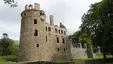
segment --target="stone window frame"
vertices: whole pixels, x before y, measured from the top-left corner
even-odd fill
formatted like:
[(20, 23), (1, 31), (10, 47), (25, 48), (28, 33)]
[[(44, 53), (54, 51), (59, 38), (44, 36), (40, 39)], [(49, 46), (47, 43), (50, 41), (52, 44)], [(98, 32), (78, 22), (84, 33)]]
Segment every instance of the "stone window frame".
[(61, 30), (61, 34), (63, 34), (63, 30)]
[(34, 24), (37, 24), (37, 19), (34, 19)]
[(39, 47), (39, 44), (37, 44), (37, 47)]
[(65, 40), (66, 39), (62, 38), (62, 43), (65, 44)]
[(48, 27), (48, 31), (51, 31), (51, 27)]
[(48, 30), (46, 29), (48, 29), (47, 25), (45, 28), (47, 32)]
[(55, 32), (57, 33), (57, 28), (55, 28)]
[(57, 39), (57, 43), (59, 43), (59, 37), (55, 38)]
[(57, 51), (60, 51), (60, 48), (57, 48)]
[(38, 36), (38, 30), (36, 28), (34, 31), (34, 36)]
[(47, 41), (47, 34), (46, 36), (46, 43)]
[(60, 35), (60, 30), (58, 30), (58, 31)]

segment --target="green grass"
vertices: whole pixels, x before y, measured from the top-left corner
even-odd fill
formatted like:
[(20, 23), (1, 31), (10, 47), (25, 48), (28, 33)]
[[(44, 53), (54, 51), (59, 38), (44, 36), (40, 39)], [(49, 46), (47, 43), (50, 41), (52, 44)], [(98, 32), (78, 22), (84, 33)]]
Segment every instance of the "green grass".
[[(97, 53), (96, 58), (104, 58), (103, 55), (104, 54), (98, 54)], [(111, 55), (106, 55), (108, 59), (109, 58), (113, 58), (113, 56)]]
[(9, 55), (7, 56), (0, 56), (0, 64), (3, 64), (9, 61), (16, 62), (17, 61), (17, 57), (13, 55)]

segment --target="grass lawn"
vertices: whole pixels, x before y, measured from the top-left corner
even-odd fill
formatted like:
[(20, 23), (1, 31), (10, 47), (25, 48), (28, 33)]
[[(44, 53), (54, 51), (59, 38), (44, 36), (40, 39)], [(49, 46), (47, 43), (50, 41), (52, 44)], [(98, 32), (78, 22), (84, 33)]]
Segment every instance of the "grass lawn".
[(17, 57), (13, 55), (10, 55), (6, 56), (0, 56), (0, 64), (4, 64), (4, 63), (9, 61), (16, 62), (17, 61)]

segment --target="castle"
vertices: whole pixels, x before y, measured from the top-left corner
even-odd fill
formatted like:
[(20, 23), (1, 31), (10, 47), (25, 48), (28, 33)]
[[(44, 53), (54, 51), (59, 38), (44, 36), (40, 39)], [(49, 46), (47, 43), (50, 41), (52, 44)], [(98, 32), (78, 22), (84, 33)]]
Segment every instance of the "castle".
[(34, 3), (34, 6), (30, 4), (25, 6), (25, 10), (21, 13), (21, 26), (20, 39), (19, 52), (18, 61), (52, 61), (67, 60), (71, 58), (70, 46), (70, 42), (67, 35), (66, 34), (67, 30), (65, 26), (61, 23), (60, 22), (60, 26), (54, 24), (54, 20), (53, 15), (50, 15), (50, 24), (46, 23), (46, 15), (44, 11), (42, 10), (40, 10), (40, 4), (36, 3)]

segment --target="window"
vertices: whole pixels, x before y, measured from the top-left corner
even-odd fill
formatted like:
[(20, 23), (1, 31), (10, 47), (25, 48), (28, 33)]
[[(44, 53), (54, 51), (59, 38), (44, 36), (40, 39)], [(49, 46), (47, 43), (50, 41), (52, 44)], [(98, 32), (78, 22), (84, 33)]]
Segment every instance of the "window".
[(48, 31), (51, 31), (51, 27), (48, 27)]
[(64, 50), (65, 52), (65, 47)]
[(60, 31), (59, 29), (59, 33), (60, 35)]
[(34, 24), (37, 24), (37, 19), (34, 19)]
[(59, 38), (57, 36), (57, 43), (59, 43)]
[(62, 41), (64, 45), (65, 43), (65, 41), (63, 37)]
[(27, 13), (23, 13), (24, 17), (26, 14)]
[(66, 32), (64, 30), (64, 35), (66, 35)]
[(56, 34), (57, 33), (57, 29), (55, 29)]
[(39, 47), (39, 44), (37, 44), (37, 47)]
[(47, 28), (46, 26), (46, 30), (47, 32)]
[(59, 48), (56, 49), (59, 51)]
[(47, 35), (46, 37), (46, 42), (47, 40)]
[(34, 36), (38, 36), (38, 30), (35, 30), (34, 35)]
[(63, 30), (61, 30), (61, 34), (63, 34)]

